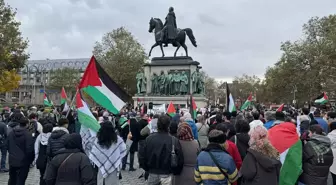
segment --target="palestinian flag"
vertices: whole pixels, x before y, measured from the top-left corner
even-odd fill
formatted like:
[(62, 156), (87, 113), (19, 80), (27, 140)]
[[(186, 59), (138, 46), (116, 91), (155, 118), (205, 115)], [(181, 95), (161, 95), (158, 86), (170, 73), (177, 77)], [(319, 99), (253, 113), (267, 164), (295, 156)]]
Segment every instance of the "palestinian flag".
[(46, 93), (47, 92), (44, 92), (44, 96), (43, 101), (44, 105), (48, 107), (52, 107), (53, 105), (53, 103), (49, 98)]
[(167, 113), (170, 117), (174, 117), (176, 113), (176, 110), (172, 102), (171, 101), (167, 109)]
[(251, 92), (249, 96), (243, 105), (241, 107), (241, 111), (246, 109), (251, 105), (252, 99), (252, 94)]
[(278, 151), (280, 154), (280, 160), (282, 164), (281, 171), (280, 169), (279, 185), (295, 185), (302, 171), (302, 143), (297, 133), (296, 126), (292, 123), (287, 122), (280, 124), (273, 127), (268, 131), (268, 136), (271, 143)]
[(64, 87), (62, 87), (61, 96), (61, 104), (62, 112), (65, 112), (69, 110), (69, 107), (67, 103), (67, 97)]
[(82, 99), (81, 94), (79, 91), (76, 96), (76, 103), (78, 118), (79, 122), (87, 128), (92, 130), (92, 131), (96, 132), (100, 129), (100, 125), (96, 119), (93, 115), (85, 101)]
[(192, 95), (190, 95), (190, 113), (193, 119), (196, 119), (197, 117), (197, 112), (196, 111), (197, 107), (194, 99)]
[(328, 102), (328, 97), (324, 91), (322, 94), (315, 99), (314, 103), (321, 104), (323, 105), (324, 104)]
[(125, 126), (129, 125), (130, 121), (131, 120), (127, 119), (124, 115), (120, 117), (122, 118), (119, 119), (119, 123), (121, 127), (122, 128), (127, 127)]
[(81, 89), (90, 96), (91, 96), (94, 101), (98, 104), (105, 108), (109, 111), (114, 114), (118, 114), (120, 110), (124, 107), (126, 101), (130, 99), (130, 96), (121, 89), (109, 76), (103, 69), (96, 60), (94, 56), (92, 56), (79, 85), (80, 90)]
[(233, 97), (231, 93), (227, 82), (226, 84), (226, 97), (227, 95), (226, 105), (227, 111), (230, 112), (236, 111), (236, 109)]
[(282, 112), (284, 107), (284, 103), (280, 105), (280, 107), (275, 111), (278, 112)]

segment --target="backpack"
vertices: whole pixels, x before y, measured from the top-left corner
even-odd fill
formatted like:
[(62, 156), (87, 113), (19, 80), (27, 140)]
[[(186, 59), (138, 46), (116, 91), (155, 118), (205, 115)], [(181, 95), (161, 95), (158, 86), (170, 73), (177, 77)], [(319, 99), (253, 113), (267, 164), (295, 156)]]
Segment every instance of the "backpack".
[(37, 169), (45, 169), (47, 164), (47, 158), (48, 160), (47, 153), (47, 145), (42, 145), (40, 142), (39, 147), (39, 152), (38, 157), (36, 161), (36, 165)]
[(39, 136), (37, 121), (33, 120), (32, 120), (29, 125), (28, 129), (31, 134), (32, 134), (33, 138), (37, 138), (38, 134)]

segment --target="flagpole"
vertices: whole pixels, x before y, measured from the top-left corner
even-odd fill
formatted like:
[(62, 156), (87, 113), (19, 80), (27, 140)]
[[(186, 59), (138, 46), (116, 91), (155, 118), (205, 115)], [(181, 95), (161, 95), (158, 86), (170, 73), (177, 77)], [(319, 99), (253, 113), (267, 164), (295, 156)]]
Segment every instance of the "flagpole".
[(72, 105), (73, 105), (76, 98), (77, 92), (78, 94), (79, 89), (77, 89), (75, 94), (72, 100), (70, 106), (69, 104), (69, 108), (67, 112), (66, 117), (67, 118), (71, 110)]

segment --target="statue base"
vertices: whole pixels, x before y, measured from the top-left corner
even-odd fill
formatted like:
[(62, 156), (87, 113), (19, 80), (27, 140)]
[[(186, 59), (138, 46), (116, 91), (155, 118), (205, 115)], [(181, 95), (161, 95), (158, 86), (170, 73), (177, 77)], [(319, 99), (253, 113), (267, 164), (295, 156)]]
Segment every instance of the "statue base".
[[(191, 94), (193, 81), (192, 80), (192, 75), (196, 70), (201, 68), (200, 63), (194, 60), (190, 57), (184, 57), (156, 57), (152, 58), (151, 62), (144, 65), (144, 70), (143, 72), (146, 79), (146, 94), (138, 94), (133, 97), (135, 108), (138, 104), (138, 98), (143, 104), (143, 102), (147, 103), (151, 102), (155, 105), (169, 104), (171, 102), (176, 105), (180, 105), (181, 109), (182, 108), (186, 107), (187, 103), (189, 100), (190, 95), (171, 95), (155, 94), (151, 89), (155, 88), (153, 84), (153, 77), (157, 77), (163, 72), (166, 76), (170, 74), (173, 75), (177, 73), (181, 73), (184, 72), (188, 79), (187, 88), (187, 94)], [(202, 108), (207, 106), (208, 99), (202, 94), (195, 94), (193, 96), (196, 104), (198, 108)], [(155, 87), (159, 88), (161, 84)], [(165, 89), (168, 86), (164, 86)]]

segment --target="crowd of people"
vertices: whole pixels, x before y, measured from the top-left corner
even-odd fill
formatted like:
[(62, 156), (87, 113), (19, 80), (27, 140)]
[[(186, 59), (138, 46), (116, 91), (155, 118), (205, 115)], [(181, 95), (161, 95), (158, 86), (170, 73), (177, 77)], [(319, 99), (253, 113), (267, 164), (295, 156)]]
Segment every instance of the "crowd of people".
[[(188, 111), (177, 111), (174, 116), (163, 114), (142, 114), (133, 110), (123, 111), (122, 115), (112, 115), (101, 109), (93, 109), (93, 113), (100, 125), (100, 130), (96, 133), (78, 127), (75, 110), (68, 114), (55, 111), (41, 111), (33, 107), (26, 112), (15, 107), (2, 114), (0, 126), (1, 173), (9, 173), (9, 185), (24, 185), (31, 168), (37, 168), (40, 173), (40, 185), (114, 185), (119, 184), (124, 170), (135, 171), (134, 161), (138, 159), (139, 167), (143, 172), (139, 178), (144, 178), (148, 185), (170, 184), (177, 185), (201, 184), (206, 185), (218, 184), (249, 185), (278, 185), (283, 165), (277, 143), (285, 142), (286, 138), (271, 138), (272, 132), (277, 132), (279, 128), (291, 134), (301, 140), (302, 146), (302, 165), (300, 174), (292, 185), (326, 185), (330, 173), (336, 185), (336, 164), (333, 164), (336, 147), (336, 112), (324, 112), (318, 108), (313, 111), (306, 108), (285, 112), (251, 110), (240, 112), (227, 112), (219, 110), (198, 114), (195, 120)], [(120, 117), (128, 117), (128, 126), (121, 127), (126, 120)], [(8, 151), (8, 170), (5, 166)]]

